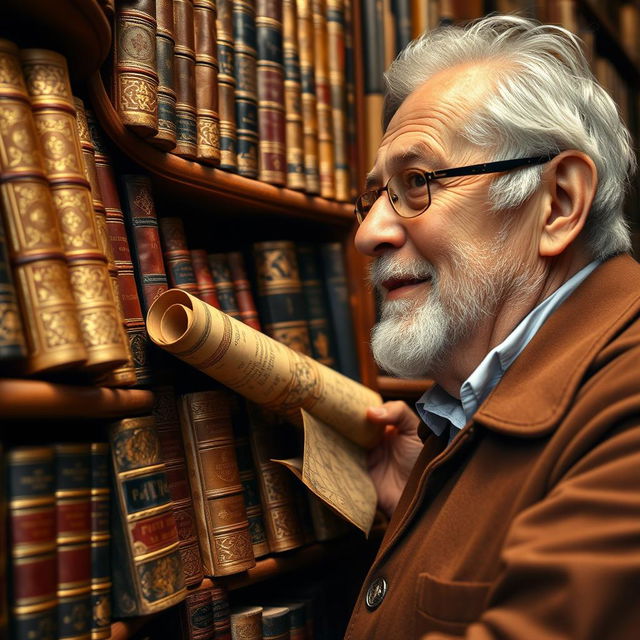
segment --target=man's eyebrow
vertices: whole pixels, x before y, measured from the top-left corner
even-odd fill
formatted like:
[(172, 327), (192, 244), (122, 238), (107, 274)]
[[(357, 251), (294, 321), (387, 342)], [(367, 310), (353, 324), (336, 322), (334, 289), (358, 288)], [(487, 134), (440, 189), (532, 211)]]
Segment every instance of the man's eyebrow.
[[(425, 164), (429, 165), (434, 170), (441, 162), (440, 158), (424, 145), (418, 142), (403, 152), (395, 155), (388, 161), (388, 167), (389, 175), (393, 174), (402, 168), (414, 166), (418, 163), (423, 166)], [(374, 169), (366, 176), (365, 185), (366, 189), (374, 188), (382, 183), (382, 178), (378, 170)]]

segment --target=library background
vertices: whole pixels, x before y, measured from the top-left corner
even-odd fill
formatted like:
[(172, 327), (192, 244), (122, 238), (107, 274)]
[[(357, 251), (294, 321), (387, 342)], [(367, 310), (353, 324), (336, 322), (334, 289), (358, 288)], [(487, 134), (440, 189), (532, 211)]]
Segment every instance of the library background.
[[(591, 0), (111, 0), (6, 0), (0, 9), (0, 433), (3, 479), (0, 549), (0, 636), (22, 639), (229, 638), (341, 638), (360, 583), (384, 531), (385, 518), (377, 513), (369, 538), (334, 515), (273, 459), (300, 456), (298, 430), (160, 350), (150, 342), (143, 319), (152, 302), (169, 287), (183, 290), (375, 390), (386, 399), (416, 399), (430, 382), (394, 380), (376, 369), (367, 347), (375, 317), (375, 301), (365, 285), (366, 261), (353, 250), (353, 202), (380, 138), (382, 72), (408, 40), (443, 22), (464, 22), (492, 11), (518, 12), (565, 26), (582, 37), (595, 74), (612, 95), (637, 140), (640, 75), (640, 3)], [(636, 249), (640, 214), (629, 206)]]

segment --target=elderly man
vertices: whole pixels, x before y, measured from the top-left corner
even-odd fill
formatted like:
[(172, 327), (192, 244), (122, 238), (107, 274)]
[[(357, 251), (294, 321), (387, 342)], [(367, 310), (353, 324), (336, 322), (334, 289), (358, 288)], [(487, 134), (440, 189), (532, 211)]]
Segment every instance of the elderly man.
[(385, 133), (365, 190), (357, 202), (357, 249), (373, 257), (372, 282), (381, 294), (381, 320), (371, 335), (374, 354), (382, 368), (404, 377), (431, 377), (438, 383), (416, 403), (421, 423), (404, 403), (389, 403), (369, 412), (371, 419), (388, 425), (384, 444), (372, 454), (371, 468), (383, 508), (394, 515), (357, 601), (346, 639), (407, 639), (629, 640), (640, 637), (640, 268), (629, 255), (630, 242), (622, 211), (624, 189), (634, 163), (628, 135), (609, 96), (595, 82), (575, 38), (565, 30), (514, 17), (493, 16), (464, 28), (446, 27), (426, 35), (408, 46), (387, 72)]

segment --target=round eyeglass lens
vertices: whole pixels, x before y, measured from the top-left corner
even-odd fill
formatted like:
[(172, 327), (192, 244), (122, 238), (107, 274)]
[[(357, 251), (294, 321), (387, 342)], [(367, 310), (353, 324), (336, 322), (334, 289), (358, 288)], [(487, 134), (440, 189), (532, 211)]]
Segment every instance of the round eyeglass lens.
[(428, 207), (430, 203), (430, 198), (427, 180), (424, 172), (417, 169), (407, 169), (393, 176), (388, 183), (388, 189), (389, 197), (393, 207), (400, 216), (409, 218), (414, 217), (424, 212)]

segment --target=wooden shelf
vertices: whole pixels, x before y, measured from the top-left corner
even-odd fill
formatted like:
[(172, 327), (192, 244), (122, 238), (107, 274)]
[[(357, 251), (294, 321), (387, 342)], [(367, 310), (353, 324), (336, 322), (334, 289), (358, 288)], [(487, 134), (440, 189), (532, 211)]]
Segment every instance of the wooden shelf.
[(0, 414), (3, 419), (19, 419), (26, 420), (38, 418), (88, 418), (97, 419), (129, 416), (151, 411), (153, 395), (150, 391), (135, 389), (116, 389), (101, 387), (67, 385), (35, 380), (13, 379), (0, 379)]
[(379, 393), (384, 397), (396, 399), (410, 399), (414, 400), (418, 398), (435, 383), (429, 379), (401, 379), (388, 376), (378, 376), (377, 381)]

